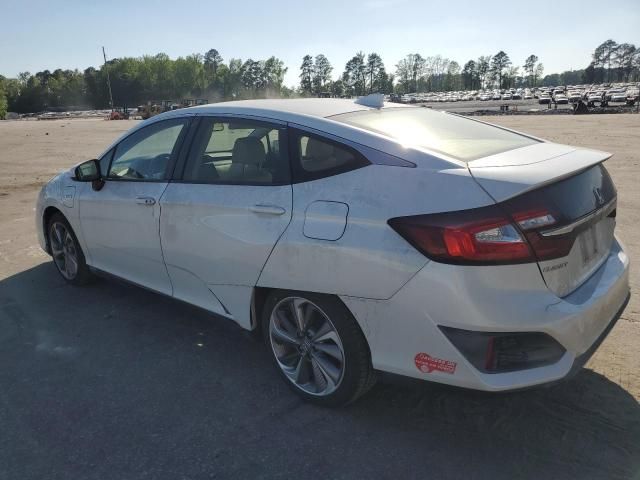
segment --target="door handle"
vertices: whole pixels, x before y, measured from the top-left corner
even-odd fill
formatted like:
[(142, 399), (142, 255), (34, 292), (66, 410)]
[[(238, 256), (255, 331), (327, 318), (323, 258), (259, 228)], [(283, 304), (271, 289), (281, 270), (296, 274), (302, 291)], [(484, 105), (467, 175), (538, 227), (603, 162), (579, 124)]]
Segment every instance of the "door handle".
[(144, 205), (153, 206), (156, 202), (156, 200), (152, 197), (150, 197), (140, 196), (136, 198), (136, 203)]
[(283, 208), (278, 206), (272, 205), (268, 205), (258, 204), (250, 207), (249, 208), (252, 212), (260, 214), (281, 215), (287, 211)]

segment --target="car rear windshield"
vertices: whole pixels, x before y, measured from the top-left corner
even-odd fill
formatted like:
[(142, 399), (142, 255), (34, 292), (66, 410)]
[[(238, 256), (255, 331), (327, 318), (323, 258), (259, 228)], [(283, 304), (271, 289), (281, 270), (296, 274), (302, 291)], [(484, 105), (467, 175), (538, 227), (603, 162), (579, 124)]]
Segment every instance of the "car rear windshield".
[(331, 119), (388, 136), (408, 147), (422, 147), (467, 162), (479, 158), (500, 153), (538, 143), (535, 139), (476, 121), (422, 107), (413, 108), (389, 108), (348, 113), (332, 116)]

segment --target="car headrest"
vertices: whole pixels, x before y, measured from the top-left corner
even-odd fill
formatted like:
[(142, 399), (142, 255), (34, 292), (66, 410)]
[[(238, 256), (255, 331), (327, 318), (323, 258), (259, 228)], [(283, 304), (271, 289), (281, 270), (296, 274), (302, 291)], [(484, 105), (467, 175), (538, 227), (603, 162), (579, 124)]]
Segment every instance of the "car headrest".
[(247, 165), (261, 165), (265, 160), (266, 156), (264, 146), (258, 137), (245, 137), (244, 138), (240, 138), (235, 141), (232, 153), (232, 163), (237, 163)]

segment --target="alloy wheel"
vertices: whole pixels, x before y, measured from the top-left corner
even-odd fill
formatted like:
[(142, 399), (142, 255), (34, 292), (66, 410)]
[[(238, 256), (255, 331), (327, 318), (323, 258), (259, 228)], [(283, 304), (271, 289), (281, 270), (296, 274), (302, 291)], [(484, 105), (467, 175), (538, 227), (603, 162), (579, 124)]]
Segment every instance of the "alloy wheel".
[(315, 304), (304, 298), (298, 297), (287, 297), (278, 302), (272, 311), (269, 322), (269, 334), (270, 342), (278, 364), (283, 373), (296, 387), (309, 394), (319, 396), (329, 395), (338, 388), (344, 375), (345, 363), (344, 349), (339, 334), (328, 316)]
[(68, 280), (73, 280), (76, 276), (78, 272), (78, 255), (76, 245), (72, 235), (66, 226), (60, 222), (53, 222), (50, 228), (50, 243), (53, 260), (60, 273)]

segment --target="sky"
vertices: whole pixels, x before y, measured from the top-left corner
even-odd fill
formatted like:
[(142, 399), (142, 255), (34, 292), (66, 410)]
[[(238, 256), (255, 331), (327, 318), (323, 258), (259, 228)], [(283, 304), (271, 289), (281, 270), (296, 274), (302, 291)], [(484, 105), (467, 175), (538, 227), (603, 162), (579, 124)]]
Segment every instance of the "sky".
[(289, 69), (285, 78), (286, 86), (297, 85), (301, 59), (306, 54), (325, 54), (334, 67), (333, 77), (340, 75), (346, 62), (358, 51), (380, 54), (388, 72), (394, 72), (396, 63), (408, 53), (419, 53), (423, 56), (441, 55), (463, 64), (470, 59), (504, 50), (516, 65), (521, 66), (528, 55), (536, 54), (545, 67), (545, 74), (587, 67), (595, 46), (608, 39), (640, 45), (640, 0), (618, 0), (614, 2), (565, 0), (557, 2), (511, 2), (487, 0), (477, 1), (436, 2), (409, 0), (326, 0), (313, 2), (274, 0), (181, 1), (177, 0), (96, 0), (26, 1), (0, 0), (2, 16), (0, 39), (0, 75), (15, 77), (19, 72), (77, 68), (81, 70), (102, 64), (101, 46), (105, 47), (109, 58), (164, 52), (173, 58), (216, 48), (224, 58), (263, 59), (275, 54)]

